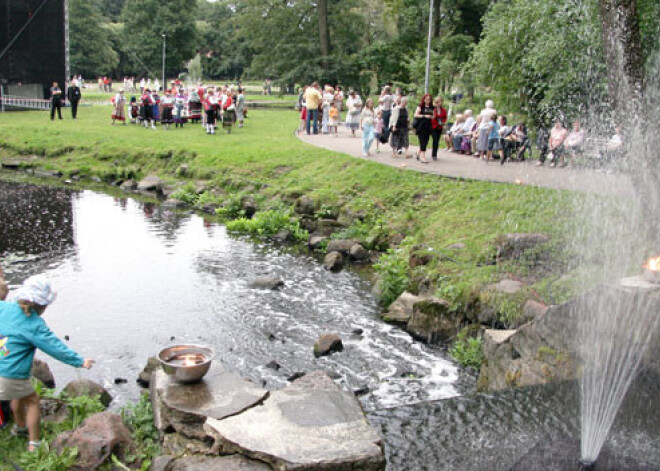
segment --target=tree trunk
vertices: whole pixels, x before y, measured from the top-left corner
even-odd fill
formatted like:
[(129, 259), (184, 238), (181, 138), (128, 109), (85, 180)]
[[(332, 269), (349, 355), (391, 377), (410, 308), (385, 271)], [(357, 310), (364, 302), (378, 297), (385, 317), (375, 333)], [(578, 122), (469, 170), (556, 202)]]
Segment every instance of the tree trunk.
[(318, 12), (319, 37), (320, 41), (320, 47), (322, 66), (324, 72), (327, 72), (329, 68), (330, 44), (330, 39), (328, 21), (328, 5), (327, 0), (318, 0), (317, 4)]
[(599, 0), (599, 7), (602, 25), (603, 42), (608, 74), (609, 93), (615, 113), (619, 116), (637, 112), (639, 108), (643, 86), (643, 68), (636, 0)]

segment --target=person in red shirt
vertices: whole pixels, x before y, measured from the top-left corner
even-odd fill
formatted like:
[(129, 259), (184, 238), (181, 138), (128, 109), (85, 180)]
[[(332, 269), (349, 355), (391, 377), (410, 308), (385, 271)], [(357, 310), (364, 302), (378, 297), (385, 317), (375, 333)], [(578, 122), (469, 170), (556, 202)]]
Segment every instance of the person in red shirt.
[(444, 126), (447, 120), (447, 112), (443, 105), (443, 101), (442, 97), (437, 97), (434, 102), (433, 116), (431, 122), (432, 152), (432, 156), (433, 160), (437, 160), (437, 154)]
[(235, 105), (232, 96), (232, 92), (230, 88), (223, 96), (222, 101), (222, 108), (223, 112), (222, 123), (223, 127), (227, 132), (229, 134), (236, 120)]
[(217, 113), (219, 106), (218, 101), (218, 97), (214, 93), (213, 89), (209, 88), (207, 91), (206, 98), (203, 102), (205, 111), (206, 119), (206, 130), (207, 134), (215, 134), (215, 128)]

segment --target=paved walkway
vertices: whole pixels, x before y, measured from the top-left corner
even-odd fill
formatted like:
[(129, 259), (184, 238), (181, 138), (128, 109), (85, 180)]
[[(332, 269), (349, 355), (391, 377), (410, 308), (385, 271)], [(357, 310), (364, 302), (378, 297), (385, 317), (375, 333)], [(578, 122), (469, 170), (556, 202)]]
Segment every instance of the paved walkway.
[[(544, 167), (536, 167), (536, 161), (510, 162), (500, 165), (499, 160), (488, 162), (473, 157), (440, 150), (437, 161), (430, 160), (430, 150), (426, 151), (430, 163), (424, 164), (414, 159), (417, 147), (411, 146), (409, 151), (414, 157), (410, 159), (405, 159), (402, 155), (392, 159), (391, 150), (388, 144), (380, 144), (380, 152), (376, 153), (374, 141), (371, 157), (362, 157), (362, 141), (359, 130), (356, 137), (351, 137), (350, 133), (343, 125), (339, 130), (339, 137), (327, 135), (307, 135), (303, 132), (298, 136), (301, 140), (312, 145), (391, 166), (451, 177), (497, 182), (522, 184), (543, 187), (603, 194), (632, 195), (632, 189), (629, 179), (623, 175), (597, 170), (562, 168), (549, 168), (547, 161)], [(538, 156), (538, 151), (533, 155)]]

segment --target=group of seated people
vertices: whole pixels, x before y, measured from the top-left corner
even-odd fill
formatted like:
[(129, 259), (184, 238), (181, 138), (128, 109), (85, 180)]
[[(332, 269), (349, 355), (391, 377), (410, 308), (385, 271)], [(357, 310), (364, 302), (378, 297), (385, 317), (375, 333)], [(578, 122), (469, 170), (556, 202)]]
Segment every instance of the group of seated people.
[[(549, 157), (551, 167), (559, 166), (566, 167), (568, 158), (573, 158), (577, 155), (585, 153), (586, 132), (581, 126), (579, 120), (574, 120), (571, 132), (565, 128), (560, 120), (556, 119), (553, 127), (549, 132), (543, 127), (539, 128), (537, 135), (537, 146), (540, 151), (540, 156), (536, 166), (543, 166), (547, 157)], [(616, 125), (615, 132), (610, 139), (603, 143), (594, 142), (595, 157), (599, 159), (601, 164), (606, 164), (622, 152), (624, 143), (620, 128)]]
[[(524, 161), (526, 151), (532, 158), (532, 144), (525, 122), (520, 122), (513, 126), (509, 126), (506, 117), (502, 115), (498, 116), (492, 101), (488, 99), (484, 110), (475, 118), (472, 111), (468, 109), (463, 113), (457, 115), (455, 121), (445, 134), (445, 141), (448, 151), (469, 155), (489, 161), (494, 158), (499, 158), (501, 164), (513, 159)], [(536, 166), (542, 166), (548, 158), (551, 166), (565, 167), (569, 165), (568, 159), (585, 152), (586, 134), (579, 121), (575, 120), (570, 131), (563, 126), (561, 120), (557, 119), (550, 130), (543, 126), (539, 127), (536, 138), (536, 147), (541, 152)], [(614, 135), (596, 149), (596, 156), (601, 163), (607, 163), (621, 151), (623, 140), (620, 129), (617, 127)]]
[(498, 116), (492, 101), (488, 99), (485, 109), (475, 118), (471, 110), (467, 110), (462, 114), (457, 115), (454, 123), (445, 135), (445, 141), (448, 149), (454, 152), (471, 155), (477, 158), (482, 158), (488, 161), (499, 156), (501, 165), (514, 156), (518, 160), (524, 160), (525, 151), (529, 151), (531, 157), (532, 151), (526, 125), (522, 121), (513, 126), (509, 126), (505, 116)]

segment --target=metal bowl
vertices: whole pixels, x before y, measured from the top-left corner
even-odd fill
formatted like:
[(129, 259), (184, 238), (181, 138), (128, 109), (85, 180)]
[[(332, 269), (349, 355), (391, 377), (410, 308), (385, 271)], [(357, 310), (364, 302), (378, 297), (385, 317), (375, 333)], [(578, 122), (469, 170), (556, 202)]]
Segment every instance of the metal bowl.
[(163, 349), (159, 352), (157, 358), (161, 363), (166, 374), (173, 376), (176, 381), (183, 383), (194, 383), (200, 381), (210, 368), (212, 360), (215, 354), (211, 348), (200, 345), (187, 344), (169, 346)]

